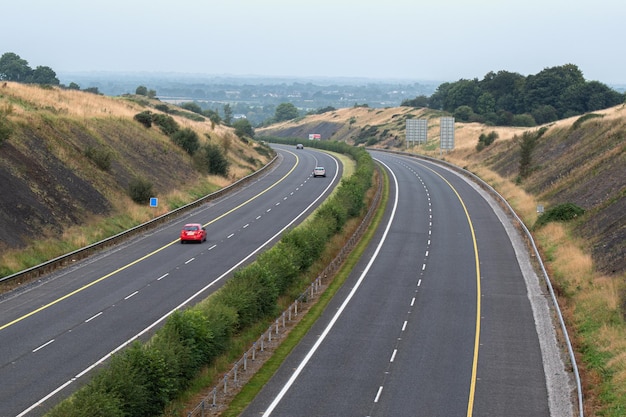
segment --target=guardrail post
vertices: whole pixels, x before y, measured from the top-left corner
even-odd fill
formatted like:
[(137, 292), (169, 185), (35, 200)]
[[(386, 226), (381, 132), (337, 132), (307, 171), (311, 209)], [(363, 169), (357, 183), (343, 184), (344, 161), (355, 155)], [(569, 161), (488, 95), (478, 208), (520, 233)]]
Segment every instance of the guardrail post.
[(227, 373), (224, 377), (224, 392), (226, 395), (227, 391), (227, 387), (228, 375)]
[(256, 348), (257, 342), (254, 342), (253, 345), (252, 355), (252, 359), (253, 361), (255, 360), (256, 352)]
[(244, 354), (243, 361), (244, 367), (244, 371), (247, 371), (247, 360), (248, 352), (245, 352)]

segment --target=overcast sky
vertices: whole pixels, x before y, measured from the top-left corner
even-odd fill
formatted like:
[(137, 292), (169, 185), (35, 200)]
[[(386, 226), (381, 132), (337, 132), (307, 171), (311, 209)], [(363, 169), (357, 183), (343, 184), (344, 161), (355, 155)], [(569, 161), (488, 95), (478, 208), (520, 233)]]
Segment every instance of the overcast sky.
[(586, 79), (611, 84), (626, 84), (626, 55), (623, 48), (626, 5), (625, 0), (499, 0), (211, 0), (15, 0), (2, 2), (0, 29), (0, 53), (14, 52), (27, 61), (31, 67), (48, 66), (57, 72), (104, 70), (197, 73), (213, 75), (315, 76), (385, 79), (455, 81), (462, 79), (482, 78), (490, 71), (506, 70), (524, 75), (535, 74), (545, 68), (571, 63), (578, 66)]

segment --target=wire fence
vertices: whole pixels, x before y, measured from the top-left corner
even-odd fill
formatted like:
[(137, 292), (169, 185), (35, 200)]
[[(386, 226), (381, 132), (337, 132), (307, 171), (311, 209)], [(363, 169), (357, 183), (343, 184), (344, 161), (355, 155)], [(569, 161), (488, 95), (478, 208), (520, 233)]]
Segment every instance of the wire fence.
[[(307, 288), (269, 327), (235, 363), (231, 369), (222, 376), (216, 386), (199, 402), (197, 406), (187, 413), (187, 417), (202, 417), (213, 415), (224, 408), (232, 395), (242, 387), (258, 368), (262, 360), (271, 355), (270, 351), (272, 351), (282, 342), (301, 314), (312, 305), (328, 284), (328, 279), (335, 274), (359, 241), (369, 226), (381, 200), (382, 192), (382, 179), (377, 184), (376, 192), (363, 219), (353, 234), (335, 257), (311, 283)], [(251, 367), (251, 362), (256, 365)]]

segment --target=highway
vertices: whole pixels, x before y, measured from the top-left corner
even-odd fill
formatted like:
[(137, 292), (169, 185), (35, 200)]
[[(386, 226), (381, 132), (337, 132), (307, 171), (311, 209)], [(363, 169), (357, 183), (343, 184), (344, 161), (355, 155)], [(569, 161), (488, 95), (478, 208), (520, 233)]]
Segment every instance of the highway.
[(241, 416), (443, 416), (572, 416), (570, 376), (561, 360), (547, 301), (517, 233), (501, 210), (477, 187), (451, 171), (421, 160), (380, 152), (371, 152), (389, 173), (391, 192), (384, 219), (367, 251), (322, 316)]
[[(254, 256), (277, 241), (284, 230), (300, 222), (318, 206), (338, 183), (343, 168), (335, 158), (322, 152), (276, 146), (281, 158), (277, 165), (257, 180), (241, 189), (204, 205), (178, 219), (117, 246), (0, 297), (0, 416), (40, 416), (87, 380), (93, 369), (99, 366), (112, 354), (137, 339), (144, 340), (175, 310), (203, 299), (219, 287), (234, 270), (253, 260)], [(178, 237), (183, 224), (192, 222), (205, 224), (208, 234), (207, 243), (180, 245)], [(312, 178), (312, 170), (317, 165), (325, 165), (327, 178)]]

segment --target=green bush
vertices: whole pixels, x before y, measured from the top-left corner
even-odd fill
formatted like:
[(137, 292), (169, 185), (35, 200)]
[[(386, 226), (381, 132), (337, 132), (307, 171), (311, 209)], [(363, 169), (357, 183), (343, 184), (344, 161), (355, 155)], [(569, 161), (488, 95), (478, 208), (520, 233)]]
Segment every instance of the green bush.
[(155, 108), (156, 109), (165, 113), (170, 113), (170, 108), (165, 104), (158, 104), (154, 106)]
[(90, 146), (84, 152), (85, 156), (91, 160), (95, 163), (97, 167), (104, 171), (108, 171), (110, 169), (113, 158), (113, 153), (111, 150), (101, 147), (96, 148)]
[(493, 131), (488, 134), (486, 134), (482, 133), (479, 137), (479, 143), (483, 143), (486, 147), (492, 144), (499, 136), (496, 131)]
[(337, 233), (341, 231), (346, 222), (348, 218), (348, 213), (347, 208), (335, 200), (331, 200), (318, 209), (316, 213), (316, 219), (321, 222), (333, 222), (332, 232)]
[(214, 349), (213, 340), (213, 335), (208, 323), (207, 317), (201, 311), (193, 309), (182, 311), (177, 311), (170, 316), (167, 321), (164, 332), (169, 334), (175, 337), (177, 341), (186, 351), (187, 364), (184, 368), (185, 372), (182, 373), (191, 375), (204, 364), (208, 362), (219, 353)]
[(193, 155), (200, 147), (198, 134), (193, 130), (189, 128), (185, 128), (177, 131), (171, 136), (172, 141), (186, 151), (189, 155)]
[(153, 187), (152, 183), (140, 177), (135, 177), (130, 183), (128, 189), (129, 195), (133, 201), (139, 204), (147, 204), (150, 200), (153, 195), (152, 187)]
[(539, 228), (550, 222), (567, 222), (581, 216), (585, 213), (584, 209), (572, 203), (563, 203), (549, 209), (540, 215), (537, 219), (534, 225), (534, 229)]
[[(349, 212), (357, 213), (354, 207), (342, 209), (342, 201), (335, 196), (324, 204), (310, 222), (285, 234), (278, 244), (259, 256), (255, 262), (237, 272), (213, 295), (203, 302), (189, 309), (173, 313), (147, 344), (136, 342), (124, 351), (113, 356), (109, 364), (104, 368), (85, 386), (80, 389), (69, 399), (58, 405), (49, 415), (55, 417), (94, 417), (148, 416), (161, 415), (164, 406), (176, 396), (203, 367), (209, 365), (227, 349), (234, 333), (267, 319), (277, 313), (279, 295), (286, 293), (290, 286), (323, 252), (327, 240), (344, 225)], [(357, 169), (346, 187), (351, 205), (358, 207), (356, 192), (363, 201), (371, 183), (374, 166), (373, 161), (365, 150), (335, 143), (330, 143), (323, 146), (352, 155), (357, 162)]]
[(162, 114), (152, 114), (152, 122), (158, 126), (164, 134), (170, 136), (177, 132), (180, 128), (178, 124), (171, 116)]
[(339, 204), (346, 208), (349, 217), (355, 217), (359, 215), (365, 204), (362, 197), (363, 195), (363, 190), (359, 183), (354, 178), (342, 179), (336, 194), (336, 197)]
[(223, 304), (236, 310), (238, 315), (238, 323), (239, 329), (245, 328), (260, 319), (265, 317), (273, 311), (278, 294), (277, 288), (271, 280), (267, 271), (262, 267), (254, 263), (245, 268), (237, 271), (229, 281), (216, 296), (218, 302)]
[(98, 389), (92, 384), (90, 384), (79, 390), (69, 399), (62, 402), (52, 409), (46, 416), (49, 417), (83, 417), (87, 416), (94, 417), (125, 417), (122, 407), (121, 399), (117, 398), (114, 394), (105, 392)]
[(134, 119), (142, 124), (147, 128), (151, 128), (153, 120), (153, 115), (151, 111), (144, 111), (140, 113), (139, 113), (134, 116)]
[(310, 267), (319, 256), (326, 242), (327, 235), (317, 228), (318, 224), (309, 223), (304, 227), (294, 229), (285, 234), (281, 240), (285, 245), (289, 246), (293, 249), (296, 256), (295, 262), (299, 270), (303, 271)]
[(264, 252), (258, 256), (256, 263), (271, 272), (274, 283), (278, 290), (281, 294), (294, 282), (298, 275), (299, 271), (296, 259), (297, 253), (285, 243), (281, 241), (270, 250)]
[(228, 175), (230, 163), (226, 157), (225, 153), (219, 145), (208, 143), (203, 145), (196, 154), (194, 158), (199, 169), (210, 174), (224, 176), (222, 177), (227, 177)]
[(585, 121), (595, 118), (600, 118), (604, 117), (603, 115), (594, 113), (588, 113), (578, 118), (573, 124), (571, 129), (574, 130), (578, 129)]

